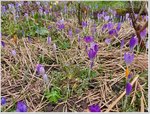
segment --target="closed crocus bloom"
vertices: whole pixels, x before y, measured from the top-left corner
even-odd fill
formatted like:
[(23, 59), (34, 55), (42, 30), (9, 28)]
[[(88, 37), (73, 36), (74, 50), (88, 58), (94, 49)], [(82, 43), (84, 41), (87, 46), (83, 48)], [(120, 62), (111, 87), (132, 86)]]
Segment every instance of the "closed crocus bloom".
[(47, 43), (50, 44), (51, 44), (51, 37), (47, 37)]
[(16, 51), (14, 50), (11, 51), (12, 56), (16, 56)]
[(100, 20), (102, 16), (102, 14), (98, 13), (97, 16), (98, 20)]
[(111, 42), (111, 39), (110, 38), (106, 38), (105, 41), (105, 42), (108, 46)]
[(5, 42), (3, 41), (1, 41), (1, 45), (4, 49), (5, 45)]
[(71, 38), (72, 36), (72, 30), (71, 28), (68, 32), (69, 37)]
[(130, 38), (129, 46), (131, 51), (133, 51), (134, 47), (138, 44), (138, 38), (136, 36), (132, 36), (131, 40)]
[(1, 104), (2, 106), (6, 104), (6, 98), (5, 97), (1, 97)]
[(107, 25), (107, 26), (109, 30), (113, 28), (114, 26), (115, 25), (111, 22), (110, 21)]
[(126, 19), (127, 21), (129, 17), (129, 13), (126, 13)]
[(107, 24), (104, 24), (102, 27), (102, 31), (103, 31), (107, 28)]
[(107, 21), (111, 18), (109, 16), (105, 16), (104, 19), (106, 21)]
[(89, 51), (88, 49), (88, 56), (90, 60), (92, 60), (96, 57), (96, 53), (98, 53), (93, 49), (91, 47)]
[(85, 27), (87, 27), (87, 22), (84, 22), (83, 20), (82, 25), (83, 29)]
[(129, 53), (125, 53), (124, 55), (124, 59), (127, 66), (131, 64), (133, 62), (134, 58), (134, 54), (132, 53), (133, 54)]
[(47, 74), (44, 74), (43, 77), (44, 82), (46, 83), (50, 82), (49, 81)]
[(132, 85), (128, 82), (127, 81), (126, 88), (126, 95), (129, 95), (131, 93), (132, 89)]
[(85, 35), (84, 40), (86, 43), (90, 43), (94, 41), (94, 38), (91, 36), (86, 36)]
[(26, 104), (22, 101), (20, 101), (17, 103), (17, 107), (16, 112), (27, 112), (27, 108)]
[(147, 34), (146, 29), (144, 29), (144, 30), (140, 32), (140, 35), (143, 40), (145, 38)]
[(41, 64), (37, 64), (36, 66), (36, 70), (38, 74), (43, 75), (45, 74), (45, 70), (43, 66)]
[(94, 104), (94, 105), (89, 106), (89, 111), (92, 112), (101, 112), (101, 110), (98, 104)]
[(121, 27), (121, 23), (119, 22), (116, 28), (117, 31), (120, 31)]

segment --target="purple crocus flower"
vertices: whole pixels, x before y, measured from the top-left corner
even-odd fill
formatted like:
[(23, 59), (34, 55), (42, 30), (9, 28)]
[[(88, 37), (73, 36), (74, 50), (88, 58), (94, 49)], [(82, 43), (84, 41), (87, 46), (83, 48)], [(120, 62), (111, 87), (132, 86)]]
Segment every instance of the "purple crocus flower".
[(50, 82), (49, 81), (47, 74), (44, 74), (43, 77), (44, 82), (46, 83)]
[(128, 79), (131, 79), (132, 75), (130, 73), (128, 76)]
[(89, 107), (90, 112), (101, 112), (101, 110), (98, 104), (94, 105), (96, 104), (89, 106)]
[(93, 42), (91, 43), (90, 44), (90, 48), (97, 52), (99, 48), (97, 44), (98, 43)]
[(117, 30), (113, 29), (108, 32), (110, 36), (111, 35), (116, 35), (116, 31)]
[(86, 36), (85, 35), (84, 40), (86, 43), (90, 43), (94, 41), (94, 38), (91, 36)]
[(72, 30), (71, 28), (68, 32), (69, 37), (72, 38)]
[(107, 25), (108, 30), (112, 29), (114, 26), (115, 25), (111, 22), (110, 21)]
[(4, 49), (5, 46), (5, 42), (3, 41), (1, 41), (1, 44)]
[(103, 31), (107, 28), (107, 24), (104, 24), (102, 27), (102, 31)]
[(1, 104), (2, 106), (6, 104), (6, 98), (5, 97), (1, 97)]
[(111, 39), (110, 38), (106, 38), (105, 41), (105, 42), (108, 46), (111, 42)]
[(3, 15), (6, 11), (6, 6), (2, 6), (2, 13)]
[(126, 88), (126, 95), (129, 95), (131, 93), (132, 89), (132, 85), (128, 82), (127, 81)]
[(38, 11), (40, 15), (43, 15), (43, 8), (41, 6)]
[(13, 56), (16, 56), (16, 51), (14, 50), (12, 50), (11, 53)]
[(29, 35), (28, 38), (29, 43), (31, 43), (31, 37)]
[(43, 66), (41, 64), (37, 64), (36, 66), (36, 70), (38, 74), (43, 75), (45, 74), (45, 70)]
[(102, 16), (102, 14), (98, 13), (97, 16), (98, 20), (100, 20)]
[(76, 34), (77, 34), (81, 31), (79, 29), (76, 29)]
[(51, 44), (51, 37), (47, 37), (47, 43), (50, 44)]
[(119, 22), (116, 28), (117, 31), (120, 31), (121, 27), (121, 23)]
[(134, 47), (138, 44), (138, 38), (136, 36), (132, 36), (131, 40), (130, 38), (129, 46), (131, 51), (133, 51)]
[(134, 52), (133, 54), (129, 53), (125, 53), (124, 55), (124, 59), (127, 66), (131, 64), (133, 62), (134, 58)]
[(17, 104), (17, 107), (16, 112), (27, 112), (27, 106), (23, 101), (19, 101)]
[(105, 16), (104, 19), (106, 21), (107, 21), (111, 18), (109, 16)]
[(122, 49), (124, 45), (124, 39), (121, 40), (120, 48)]
[(63, 24), (59, 24), (58, 27), (60, 30), (64, 29), (65, 27), (65, 25)]
[(90, 48), (90, 50), (88, 52), (88, 56), (90, 60), (92, 60), (96, 57), (96, 53), (97, 53), (94, 49)]
[(126, 13), (126, 19), (127, 21), (129, 17), (129, 13)]
[(140, 35), (143, 40), (145, 38), (147, 34), (146, 29), (144, 29), (141, 33), (140, 31)]
[(87, 27), (87, 22), (84, 22), (83, 20), (82, 25), (83, 28)]

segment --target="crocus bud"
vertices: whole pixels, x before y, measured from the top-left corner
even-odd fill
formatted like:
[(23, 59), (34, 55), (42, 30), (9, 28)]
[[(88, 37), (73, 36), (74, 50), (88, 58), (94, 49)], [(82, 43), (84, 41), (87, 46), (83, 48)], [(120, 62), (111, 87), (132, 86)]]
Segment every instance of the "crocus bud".
[(6, 99), (7, 98), (3, 97), (1, 99), (1, 104), (2, 106), (6, 104)]
[(37, 73), (41, 75), (44, 75), (45, 74), (45, 70), (43, 66), (41, 64), (37, 64), (36, 69)]
[(53, 51), (56, 52), (56, 44), (54, 42), (53, 47)]
[(50, 44), (51, 44), (51, 37), (47, 37), (47, 43)]
[(47, 74), (44, 74), (43, 77), (44, 82), (46, 83), (50, 82), (49, 81)]
[(90, 112), (101, 112), (101, 110), (98, 104), (94, 105), (96, 104), (89, 106), (89, 107)]
[(20, 101), (17, 103), (17, 107), (16, 112), (27, 112), (27, 108), (26, 104), (22, 101)]
[(132, 89), (132, 85), (128, 82), (126, 85), (126, 95), (129, 95), (131, 93)]
[(16, 56), (16, 51), (14, 50), (11, 51), (12, 56)]

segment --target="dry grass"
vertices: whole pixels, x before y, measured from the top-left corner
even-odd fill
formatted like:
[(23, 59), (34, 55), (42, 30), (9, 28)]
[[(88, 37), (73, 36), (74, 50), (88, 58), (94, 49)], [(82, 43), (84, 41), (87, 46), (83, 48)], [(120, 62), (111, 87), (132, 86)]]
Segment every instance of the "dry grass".
[[(37, 77), (36, 74), (35, 67), (38, 61), (38, 58), (40, 54), (44, 55), (47, 59), (48, 57), (50, 62), (52, 60), (51, 64), (44, 64), (47, 73), (51, 82), (52, 79), (51, 72), (54, 69), (58, 69), (62, 66), (58, 62), (57, 64), (55, 56), (52, 50), (52, 46), (45, 45), (45, 42), (37, 41), (33, 41), (33, 43), (29, 43), (26, 38), (18, 39), (18, 45), (16, 45), (9, 40), (2, 36), (2, 40), (6, 43), (6, 48), (2, 49), (1, 56), (1, 61), (2, 65), (1, 70), (2, 74), (1, 79), (1, 94), (7, 98), (7, 105), (4, 111), (8, 111), (12, 108), (17, 101), (21, 100), (25, 100), (29, 109), (28, 111), (33, 112), (44, 111), (49, 109), (43, 108), (48, 106), (49, 102), (44, 98), (43, 94), (45, 86), (42, 77)], [(54, 109), (58, 109), (55, 111), (59, 111), (58, 107), (63, 105), (63, 111), (87, 111), (87, 107), (92, 104), (99, 103), (103, 112), (108, 111), (117, 112), (122, 111), (122, 101), (124, 98), (122, 94), (125, 94), (124, 90), (125, 90), (124, 80), (125, 78), (125, 66), (123, 58), (123, 53), (129, 50), (126, 44), (122, 51), (117, 47), (113, 46), (111, 50), (106, 46), (104, 42), (98, 42), (100, 49), (97, 56), (93, 70), (96, 71), (100, 68), (98, 67), (101, 66), (102, 70), (100, 74), (95, 78), (93, 80), (90, 85), (94, 85), (94, 88), (90, 88), (86, 91), (80, 96), (74, 95), (68, 101), (61, 102), (56, 105)], [(136, 55), (133, 63), (129, 69), (132, 69), (133, 75), (132, 79), (136, 79), (133, 86), (133, 90), (130, 97), (132, 106), (136, 106), (135, 102), (137, 99), (136, 95), (138, 91), (142, 94), (141, 96), (140, 103), (136, 111), (140, 111), (142, 112), (148, 107), (147, 100), (147, 73), (145, 77), (141, 76), (144, 71), (148, 70), (148, 56), (146, 52), (141, 52), (137, 55)], [(58, 49), (56, 53), (58, 59), (62, 61), (62, 64), (75, 64), (80, 65), (81, 68), (89, 65), (89, 61), (85, 52), (84, 42), (81, 42), (81, 46), (79, 50), (75, 45), (71, 49), (63, 50)], [(130, 28), (128, 28), (125, 22), (123, 27), (119, 34), (118, 40), (113, 40), (113, 45), (123, 38), (125, 38), (127, 44), (128, 44), (128, 40), (134, 31)], [(12, 48), (15, 48), (17, 53), (16, 57), (12, 57), (11, 52)], [(76, 106), (76, 108), (72, 107), (71, 100)], [(137, 79), (136, 76), (138, 73), (139, 77)]]

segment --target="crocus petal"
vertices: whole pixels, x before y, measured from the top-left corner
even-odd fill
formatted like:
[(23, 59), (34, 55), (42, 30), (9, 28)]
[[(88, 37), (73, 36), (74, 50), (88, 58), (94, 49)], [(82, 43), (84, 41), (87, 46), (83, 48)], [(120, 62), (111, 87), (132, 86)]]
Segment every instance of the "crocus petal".
[(108, 21), (110, 17), (109, 16), (105, 16), (104, 19), (106, 21)]
[(108, 46), (111, 42), (111, 39), (110, 38), (106, 38), (105, 41), (105, 42)]
[(94, 41), (94, 38), (90, 36), (86, 36), (85, 35), (84, 40), (86, 43), (90, 43)]
[(19, 112), (27, 112), (27, 108), (26, 104), (22, 101), (20, 101), (17, 103), (17, 107), (16, 111)]
[(145, 38), (147, 34), (146, 29), (144, 29), (141, 33), (140, 31), (140, 35), (143, 40)]
[(131, 93), (132, 89), (132, 85), (128, 82), (126, 85), (126, 95), (129, 95)]
[(90, 60), (93, 60), (95, 57), (97, 52), (90, 48), (90, 50), (88, 52), (88, 56)]
[(16, 56), (16, 51), (14, 50), (12, 50), (11, 53), (13, 56)]
[(138, 43), (138, 38), (136, 36), (132, 36), (132, 37), (130, 40), (129, 45), (131, 52), (134, 48)]
[(129, 53), (125, 53), (124, 55), (124, 59), (127, 66), (129, 65), (133, 62), (134, 58), (134, 54)]
[(96, 104), (89, 106), (90, 113), (91, 112), (101, 112), (101, 110), (99, 106), (100, 105), (94, 105)]
[(1, 104), (2, 106), (6, 104), (6, 99), (7, 98), (3, 97), (1, 99)]
[(36, 70), (38, 74), (42, 75), (45, 74), (45, 70), (43, 66), (41, 64), (37, 64), (36, 66)]
[(120, 31), (121, 27), (121, 23), (118, 23), (117, 27), (116, 28), (117, 31)]
[(51, 44), (51, 37), (47, 37), (47, 43), (50, 44)]
[(5, 46), (5, 42), (1, 41), (1, 44), (4, 49)]
[(44, 82), (46, 83), (50, 82), (49, 81), (47, 74), (44, 74), (43, 77)]

